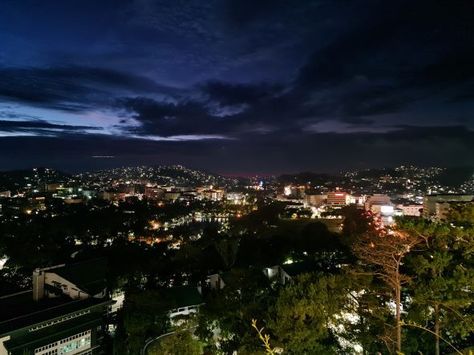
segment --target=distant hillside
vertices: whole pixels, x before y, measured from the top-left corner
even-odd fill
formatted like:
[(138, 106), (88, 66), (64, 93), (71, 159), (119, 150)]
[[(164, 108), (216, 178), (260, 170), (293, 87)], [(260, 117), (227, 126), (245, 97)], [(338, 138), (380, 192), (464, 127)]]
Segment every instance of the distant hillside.
[(280, 183), (287, 184), (285, 183), (302, 184), (306, 184), (310, 183), (312, 185), (321, 185), (325, 184), (330, 181), (335, 182), (341, 181), (341, 176), (308, 172), (301, 172), (303, 173), (291, 174), (285, 174), (278, 177), (277, 180)]
[(468, 180), (472, 178), (474, 174), (474, 167), (453, 167), (451, 168), (447, 168), (442, 172), (438, 175), (437, 179), (440, 184), (445, 186), (456, 187), (463, 184)]
[(23, 170), (19, 170), (0, 172), (0, 191), (9, 190), (13, 192), (28, 186), (35, 187), (46, 184), (51, 183), (66, 182), (70, 177), (70, 175), (53, 169), (43, 168), (36, 168), (38, 169)]
[(233, 179), (225, 177), (219, 175), (198, 170), (190, 169), (180, 165), (175, 165), (171, 166), (165, 166), (149, 167), (145, 166), (137, 167), (129, 167), (104, 170), (96, 172), (79, 174), (77, 177), (80, 179), (103, 181), (107, 179), (127, 179), (136, 181), (141, 180), (159, 184), (170, 184), (178, 186), (217, 185), (226, 185), (235, 181)]
[[(350, 188), (356, 186), (360, 188), (365, 186), (370, 187), (379, 186), (383, 189), (394, 191), (404, 191), (406, 182), (411, 181), (412, 186), (415, 181), (417, 186), (422, 189), (429, 186), (442, 186), (446, 188), (462, 191), (471, 191), (470, 185), (474, 178), (474, 167), (452, 167), (446, 168), (432, 167), (401, 166), (397, 167), (368, 169), (349, 172), (339, 175), (335, 175), (307, 172), (292, 174), (287, 174), (279, 176), (277, 182), (284, 184), (310, 184), (314, 186), (320, 186), (325, 185), (326, 187), (335, 186)], [(464, 190), (459, 187), (465, 186)]]

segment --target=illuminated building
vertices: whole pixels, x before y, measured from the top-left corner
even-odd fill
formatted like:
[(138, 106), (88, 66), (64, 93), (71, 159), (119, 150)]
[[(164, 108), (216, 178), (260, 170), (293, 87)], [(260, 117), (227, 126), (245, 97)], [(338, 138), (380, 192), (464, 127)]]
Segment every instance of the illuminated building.
[(401, 210), (403, 215), (406, 216), (417, 216), (417, 217), (421, 216), (421, 211), (423, 207), (422, 205), (416, 204), (411, 204), (409, 205), (397, 205), (397, 208)]
[[(383, 206), (383, 205), (387, 206), (391, 206), (392, 204), (391, 200), (389, 196), (384, 194), (375, 194), (368, 197), (365, 202), (365, 209), (368, 210), (372, 210), (372, 206), (374, 205)], [(378, 212), (373, 212), (376, 213)]]
[(226, 194), (226, 200), (230, 203), (236, 205), (242, 205), (246, 204), (246, 195), (240, 192), (230, 192)]
[(81, 198), (65, 198), (64, 201), (65, 204), (80, 204), (84, 202), (85, 201)]
[(318, 207), (323, 206), (327, 199), (327, 195), (319, 194), (306, 194), (305, 197), (305, 203), (310, 206)]
[(364, 195), (351, 195), (349, 198), (349, 203), (351, 204), (355, 204), (359, 206), (363, 206), (364, 205), (366, 200), (366, 196)]
[(127, 196), (126, 193), (122, 192), (110, 191), (103, 191), (98, 194), (98, 197), (104, 200), (111, 201), (121, 201), (125, 200)]
[(144, 192), (144, 196), (148, 199), (162, 199), (165, 193), (163, 189), (156, 187), (150, 187), (146, 186)]
[(373, 204), (370, 209), (372, 213), (377, 214), (383, 216), (392, 216), (394, 213), (394, 207), (391, 205), (385, 205)]
[(283, 188), (283, 195), (288, 198), (293, 198), (300, 199), (304, 197), (305, 195), (305, 186), (299, 185), (301, 186), (288, 185)]
[(46, 192), (55, 192), (62, 188), (62, 184), (58, 183), (48, 183), (50, 184), (45, 184), (45, 188), (44, 188)]
[(174, 190), (170, 190), (172, 191), (165, 191), (163, 196), (165, 200), (170, 201), (175, 201), (179, 199), (182, 194), (182, 192)]
[(208, 190), (203, 190), (201, 193), (201, 197), (204, 199), (214, 201), (219, 201), (223, 199), (224, 195), (224, 190), (218, 189), (206, 189)]
[(105, 264), (101, 259), (93, 261), (69, 265), (63, 265), (42, 269), (36, 269), (33, 274), (33, 289), (0, 297), (0, 355), (17, 355), (32, 354), (36, 355), (69, 354), (78, 354), (82, 355), (104, 353), (101, 349), (101, 341), (105, 327), (107, 314), (112, 301), (106, 296), (105, 279)]
[(336, 190), (338, 191), (329, 192), (327, 195), (327, 205), (331, 207), (341, 207), (346, 206), (349, 202), (349, 200), (350, 196), (345, 192), (340, 191)]
[(186, 317), (194, 314), (198, 312), (200, 307), (204, 304), (199, 288), (190, 286), (182, 286), (163, 289), (160, 292), (161, 301), (163, 304), (163, 309), (169, 317), (173, 325), (174, 324), (178, 324), (182, 317)]
[(11, 193), (8, 189), (7, 191), (0, 191), (0, 198), (2, 197), (6, 198), (10, 198), (11, 197)]
[(298, 262), (294, 263), (290, 262), (282, 265), (277, 265), (270, 267), (264, 268), (263, 271), (264, 275), (271, 281), (277, 282), (282, 285), (286, 285), (293, 280), (299, 275), (312, 271), (316, 267), (312, 264), (307, 262)]
[(374, 194), (367, 198), (364, 206), (367, 211), (371, 211), (375, 216), (380, 219), (381, 226), (387, 226), (393, 224), (394, 220), (393, 218), (395, 214), (395, 209), (389, 196), (384, 194)]

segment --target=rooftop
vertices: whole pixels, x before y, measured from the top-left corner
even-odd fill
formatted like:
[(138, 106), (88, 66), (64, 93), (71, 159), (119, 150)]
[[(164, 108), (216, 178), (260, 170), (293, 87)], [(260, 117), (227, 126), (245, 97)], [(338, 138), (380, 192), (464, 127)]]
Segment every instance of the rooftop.
[(101, 258), (67, 265), (51, 270), (79, 287), (83, 290), (87, 292), (92, 296), (102, 291), (106, 285), (106, 271), (107, 269), (106, 260)]
[(0, 335), (19, 329), (57, 318), (68, 314), (100, 304), (110, 302), (107, 300), (90, 298), (82, 300), (72, 300), (66, 296), (51, 298), (45, 298), (39, 301), (33, 301), (32, 290), (28, 290), (7, 296), (0, 297)]
[(177, 287), (165, 289), (161, 290), (160, 293), (163, 298), (164, 303), (165, 303), (170, 307), (167, 309), (172, 309), (176, 308), (189, 306), (202, 304), (203, 302), (201, 295), (196, 287), (183, 286), (181, 287)]

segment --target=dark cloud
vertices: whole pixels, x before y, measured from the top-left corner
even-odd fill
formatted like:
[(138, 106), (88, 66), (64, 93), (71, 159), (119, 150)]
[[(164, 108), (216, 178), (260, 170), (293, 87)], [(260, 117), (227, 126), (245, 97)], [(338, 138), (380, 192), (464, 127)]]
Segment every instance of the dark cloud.
[(120, 105), (126, 109), (140, 125), (127, 128), (132, 132), (143, 135), (154, 134), (166, 136), (181, 134), (217, 134), (230, 135), (234, 137), (244, 134), (265, 134), (271, 131), (285, 129), (287, 132), (298, 126), (298, 118), (304, 118), (311, 114), (310, 110), (300, 106), (298, 99), (285, 94), (279, 94), (276, 87), (263, 84), (249, 85), (237, 85), (214, 82), (203, 87), (203, 93), (207, 96), (205, 100), (184, 100), (176, 102), (158, 101), (153, 99), (141, 97), (123, 99), (119, 100)]
[(100, 68), (78, 67), (27, 68), (6, 68), (0, 69), (0, 97), (11, 102), (17, 102), (55, 109), (70, 111), (81, 111), (98, 107), (108, 107), (112, 96), (121, 92), (150, 93), (174, 93), (173, 89), (159, 85), (150, 79), (141, 76)]
[(161, 102), (148, 98), (138, 97), (119, 100), (119, 104), (129, 111), (135, 120), (139, 122), (139, 126), (133, 126), (128, 128), (130, 132), (143, 135), (153, 135), (168, 136), (181, 134), (181, 135), (223, 132), (224, 120), (218, 117), (212, 117), (204, 105), (194, 101), (187, 101), (175, 103), (167, 102)]
[(460, 125), (442, 126), (428, 126), (430, 127), (422, 126), (399, 125), (397, 130), (388, 134), (389, 138), (392, 140), (402, 140), (410, 142), (420, 142), (420, 140), (429, 140), (434, 142), (438, 139), (445, 140), (451, 139), (459, 141), (463, 145), (464, 143), (468, 147), (474, 147), (474, 140), (471, 144), (466, 144), (468, 142), (474, 138), (474, 131)]
[(339, 36), (325, 46), (314, 51), (306, 63), (300, 70), (295, 84), (303, 90), (322, 88), (329, 86), (338, 85), (349, 81), (358, 76), (365, 75), (370, 75), (370, 80), (376, 79), (386, 75), (392, 69), (393, 61), (381, 63), (373, 56), (385, 55), (384, 51), (397, 29), (396, 19), (401, 10), (399, 5), (395, 5), (395, 9), (391, 8), (386, 16), (374, 16), (371, 21), (357, 26), (339, 34)]
[(226, 11), (226, 15), (230, 23), (236, 26), (246, 26), (255, 22), (259, 22), (263, 19), (280, 15), (282, 10), (291, 10), (292, 6), (288, 2), (280, 0), (262, 0), (257, 2), (249, 0), (232, 0), (227, 2)]
[[(93, 164), (88, 157), (95, 154), (114, 155), (118, 157), (112, 164), (164, 162), (194, 163), (213, 170), (279, 171), (344, 166), (386, 165), (405, 161), (452, 164), (471, 159), (466, 153), (473, 150), (474, 27), (474, 12), (470, 1), (434, 2), (430, 0), (385, 2), (377, 1), (249, 1), (245, 0), (156, 2), (152, 1), (96, 2), (85, 0), (77, 5), (45, 6), (43, 12), (31, 4), (10, 2), (0, 14), (0, 131), (6, 133), (32, 134), (45, 137), (0, 137), (0, 149), (18, 150), (26, 161), (51, 158), (51, 152), (58, 152), (57, 164), (65, 164), (72, 155), (80, 166)], [(3, 166), (16, 163), (3, 157)]]
[(32, 130), (50, 130), (73, 131), (96, 130), (100, 130), (100, 128), (89, 126), (84, 126), (56, 124), (41, 120), (27, 121), (10, 121), (0, 120), (0, 131), (8, 132), (23, 131), (28, 132)]
[(207, 83), (203, 87), (203, 91), (209, 96), (210, 100), (215, 101), (224, 106), (230, 105), (245, 104), (254, 105), (264, 100), (274, 98), (282, 89), (282, 87), (278, 85), (258, 84), (235, 84), (215, 81)]
[(341, 114), (343, 117), (348, 116), (350, 117), (343, 119), (348, 122), (353, 121), (353, 116), (368, 116), (399, 112), (401, 110), (408, 104), (416, 100), (416, 96), (414, 93), (402, 92), (399, 88), (388, 85), (371, 85), (364, 88), (358, 88), (345, 93), (340, 99)]
[[(472, 64), (474, 60), (473, 29), (474, 14), (470, 5), (463, 1), (449, 4), (427, 1), (409, 2), (401, 1), (382, 5), (369, 2), (366, 11), (362, 11), (361, 22), (354, 27), (340, 33), (337, 38), (313, 52), (306, 64), (301, 67), (295, 82), (296, 90), (304, 95), (310, 92), (320, 93), (322, 104), (318, 105), (322, 113), (337, 112), (342, 116), (360, 116), (400, 112), (413, 102), (437, 95), (452, 95), (449, 89), (456, 87), (456, 91), (461, 98), (468, 94), (469, 88), (463, 89), (460, 84), (473, 80), (474, 74)], [(455, 17), (460, 21), (452, 21)]]
[(413, 75), (412, 79), (407, 80), (409, 84), (424, 87), (426, 86), (431, 87), (444, 88), (447, 86), (457, 86), (465, 82), (472, 82), (474, 79), (474, 68), (472, 64), (474, 61), (474, 45), (471, 44), (468, 48), (463, 48), (446, 54), (433, 63), (427, 65), (418, 72)]

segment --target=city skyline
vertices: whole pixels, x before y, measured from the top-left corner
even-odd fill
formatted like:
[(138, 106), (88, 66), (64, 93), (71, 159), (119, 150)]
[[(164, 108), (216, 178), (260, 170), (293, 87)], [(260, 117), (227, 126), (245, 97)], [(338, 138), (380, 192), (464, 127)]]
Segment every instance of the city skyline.
[(307, 1), (292, 4), (282, 1), (216, 1), (166, 2), (142, 0), (98, 3), (87, 1), (67, 3), (26, 1), (22, 2), (5, 1), (1, 6), (0, 19), (0, 164), (2, 170), (47, 166), (67, 171), (92, 170), (121, 166), (181, 164), (226, 174), (275, 174), (300, 171), (334, 171), (406, 164), (452, 166), (474, 164), (473, 102), (474, 62), (472, 5), (467, 1), (445, 4), (426, 1), (385, 3), (374, 1), (335, 2)]

